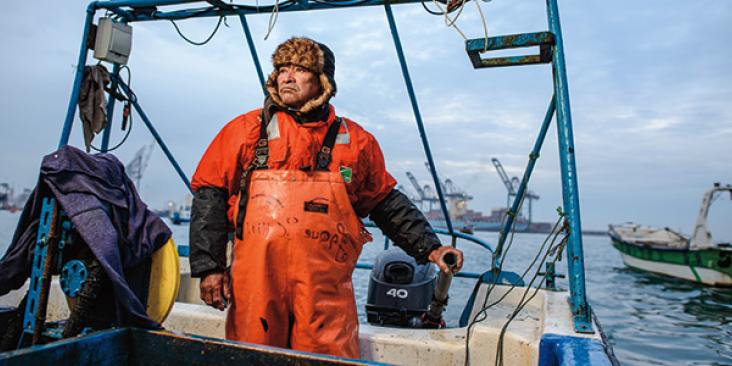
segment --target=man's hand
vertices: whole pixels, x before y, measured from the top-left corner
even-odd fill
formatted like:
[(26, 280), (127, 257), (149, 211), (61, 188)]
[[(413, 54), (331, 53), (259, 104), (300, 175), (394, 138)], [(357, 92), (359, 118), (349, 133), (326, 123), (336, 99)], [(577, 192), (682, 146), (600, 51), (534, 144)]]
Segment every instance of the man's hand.
[(206, 304), (223, 311), (227, 306), (231, 296), (230, 284), (228, 275), (224, 272), (211, 272), (200, 280), (200, 297)]
[(453, 253), (457, 259), (456, 264), (453, 268), (452, 273), (456, 273), (460, 271), (463, 263), (463, 253), (459, 250), (450, 246), (441, 246), (431, 252), (428, 258), (431, 262), (435, 263), (439, 267), (442, 272), (446, 273), (450, 272), (448, 266), (444, 260), (444, 256), (448, 253)]

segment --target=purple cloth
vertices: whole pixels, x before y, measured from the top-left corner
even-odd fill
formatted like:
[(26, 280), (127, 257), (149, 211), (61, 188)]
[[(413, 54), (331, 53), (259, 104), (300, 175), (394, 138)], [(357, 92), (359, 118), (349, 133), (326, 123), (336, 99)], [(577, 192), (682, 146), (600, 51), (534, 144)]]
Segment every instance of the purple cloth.
[(34, 247), (42, 196), (49, 196), (38, 192), (50, 192), (74, 224), (76, 230), (101, 264), (113, 284), (117, 308), (117, 326), (136, 326), (148, 328), (160, 328), (160, 324), (148, 318), (143, 303), (130, 286), (125, 277), (125, 271), (143, 263), (147, 259), (170, 238), (171, 232), (164, 222), (141, 201), (132, 182), (125, 174), (123, 164), (112, 154), (89, 155), (71, 146), (64, 146), (59, 150), (44, 157), (41, 168), (39, 183), (23, 210), (10, 247), (0, 262), (0, 296), (20, 287), (30, 275)]

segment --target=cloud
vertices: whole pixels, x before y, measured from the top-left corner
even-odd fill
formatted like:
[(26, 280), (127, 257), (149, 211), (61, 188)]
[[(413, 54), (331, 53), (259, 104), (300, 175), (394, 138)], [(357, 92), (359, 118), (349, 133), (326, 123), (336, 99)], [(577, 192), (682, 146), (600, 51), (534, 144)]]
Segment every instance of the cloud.
[(680, 121), (667, 118), (665, 119), (659, 118), (648, 120), (638, 127), (630, 128), (624, 132), (631, 133), (658, 132), (656, 131), (665, 130), (669, 128), (679, 124)]
[[(732, 2), (674, 4), (661, 10), (651, 2), (576, 2), (561, 8), (564, 41), (584, 225), (600, 229), (608, 223), (642, 218), (647, 224), (686, 228), (692, 225), (700, 194), (713, 181), (732, 181), (730, 166), (732, 123), (732, 49), (723, 46), (731, 35)], [(419, 4), (392, 6), (431, 146), (439, 171), (476, 196), (472, 207), (483, 210), (505, 203), (505, 191), (489, 160), (498, 157), (510, 175), (521, 176), (552, 94), (551, 68), (546, 65), (474, 70), (464, 50), (464, 41), (455, 31), (446, 27), (442, 18), (427, 14)], [(231, 17), (207, 46), (193, 47), (180, 39), (169, 22), (135, 23), (131, 83), (147, 112), (189, 176), (215, 133), (231, 118), (261, 104), (262, 95), (238, 17)], [(294, 35), (308, 35), (324, 42), (336, 51), (339, 94), (333, 101), (339, 112), (358, 121), (377, 137), (393, 174), (402, 180), (407, 169), (427, 180), (424, 155), (383, 7), (361, 7), (352, 9), (280, 14), (268, 41), (263, 40), (271, 14), (247, 16), (264, 72), (270, 72), (269, 57), (278, 43)], [(0, 181), (14, 181), (17, 186), (32, 186), (41, 156), (56, 147), (66, 109), (82, 30), (85, 2), (71, 2), (61, 7), (42, 2), (9, 2), (0, 16), (0, 39), (8, 56), (1, 59), (0, 82), (3, 135), (0, 146)], [(493, 1), (481, 4), (491, 36), (546, 30), (544, 6), (532, 2)], [(554, 218), (553, 209), (561, 203), (556, 119), (549, 130), (530, 187), (543, 198), (533, 207), (540, 218)], [(186, 193), (158, 148), (143, 179), (142, 195), (155, 208)], [(483, 37), (483, 24), (473, 2), (468, 4), (458, 23), (469, 38)], [(117, 153), (123, 161), (151, 139), (138, 117), (130, 139)], [(180, 21), (181, 30), (192, 39), (206, 38), (216, 23), (215, 18)], [(81, 144), (80, 130), (75, 124), (71, 142)], [(117, 125), (112, 132), (113, 142), (122, 136)], [(54, 12), (37, 12), (42, 6), (54, 7)]]

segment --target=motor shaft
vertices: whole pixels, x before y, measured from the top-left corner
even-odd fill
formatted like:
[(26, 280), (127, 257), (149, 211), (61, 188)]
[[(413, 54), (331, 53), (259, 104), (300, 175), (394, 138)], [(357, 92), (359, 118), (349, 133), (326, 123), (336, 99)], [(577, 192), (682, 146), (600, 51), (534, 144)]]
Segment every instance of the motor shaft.
[(448, 252), (444, 255), (442, 259), (448, 267), (448, 272), (440, 271), (436, 282), (434, 295), (431, 303), (428, 309), (423, 316), (423, 326), (431, 328), (445, 328), (445, 323), (442, 318), (442, 314), (448, 302), (448, 293), (453, 275), (453, 270), (457, 263), (457, 256), (453, 253)]

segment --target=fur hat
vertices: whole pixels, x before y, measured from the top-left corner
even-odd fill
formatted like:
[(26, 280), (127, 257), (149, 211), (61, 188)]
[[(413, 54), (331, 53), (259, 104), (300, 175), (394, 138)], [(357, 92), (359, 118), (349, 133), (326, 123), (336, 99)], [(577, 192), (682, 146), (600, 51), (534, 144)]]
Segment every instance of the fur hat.
[(277, 79), (279, 67), (287, 65), (296, 65), (306, 68), (318, 76), (322, 89), (322, 93), (304, 104), (297, 112), (304, 114), (328, 104), (331, 97), (335, 96), (337, 89), (334, 77), (335, 71), (335, 57), (332, 51), (326, 46), (311, 39), (303, 37), (293, 37), (279, 45), (271, 57), (274, 68), (266, 83), (266, 89), (275, 104), (285, 107), (277, 91)]

